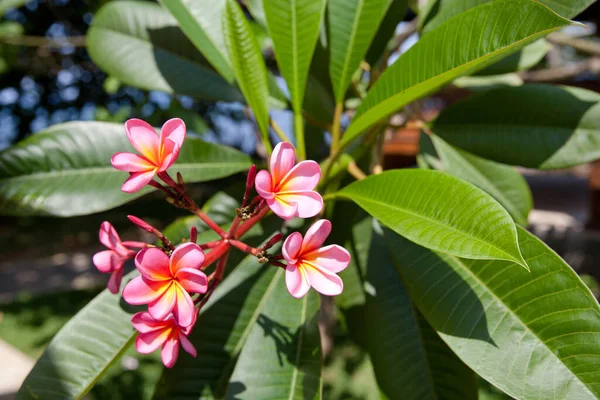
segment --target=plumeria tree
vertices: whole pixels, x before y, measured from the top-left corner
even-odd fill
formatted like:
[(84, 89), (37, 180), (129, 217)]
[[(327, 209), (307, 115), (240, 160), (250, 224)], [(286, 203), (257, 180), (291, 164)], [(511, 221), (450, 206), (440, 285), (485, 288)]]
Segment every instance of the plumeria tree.
[[(301, 399), (322, 398), (322, 364), (334, 331), (343, 330), (367, 353), (372, 395), (393, 399), (472, 399), (478, 396), (476, 376), (480, 376), (510, 396), (521, 399), (591, 399), (600, 397), (600, 306), (573, 269), (525, 228), (532, 203), (528, 185), (513, 166), (555, 170), (595, 160), (600, 156), (600, 95), (581, 88), (526, 83), (514, 72), (536, 66), (551, 47), (545, 36), (578, 23), (569, 21), (594, 0), (432, 0), (421, 6), (409, 4), (418, 17), (408, 25), (418, 32), (418, 42), (399, 54), (405, 34), (395, 30), (407, 13), (407, 0), (270, 0), (239, 2), (232, 0), (164, 0), (160, 2), (111, 1), (98, 12), (86, 37), (90, 56), (101, 68), (124, 84), (207, 100), (243, 103), (257, 129), (260, 150), (254, 160), (238, 151), (188, 135), (183, 119), (169, 119), (159, 130), (136, 118), (121, 124), (75, 122), (53, 126), (0, 153), (0, 203), (3, 214), (71, 217), (111, 209), (155, 190), (171, 205), (191, 213), (161, 230), (130, 214), (129, 221), (157, 238), (154, 242), (123, 241), (108, 220), (100, 225), (99, 240), (108, 249), (94, 254), (94, 265), (107, 275), (108, 289), (89, 303), (54, 338), (22, 386), (17, 398), (52, 399), (82, 398), (131, 345), (140, 353), (159, 354), (165, 368), (152, 391), (156, 399), (188, 398)], [(422, 129), (417, 168), (382, 170), (381, 150), (387, 130), (402, 124)], [(417, 112), (426, 96), (461, 86), (468, 94), (430, 121)], [(189, 186), (230, 176), (240, 184), (220, 191), (200, 206)], [(135, 268), (124, 276), (125, 264), (132, 258)]]

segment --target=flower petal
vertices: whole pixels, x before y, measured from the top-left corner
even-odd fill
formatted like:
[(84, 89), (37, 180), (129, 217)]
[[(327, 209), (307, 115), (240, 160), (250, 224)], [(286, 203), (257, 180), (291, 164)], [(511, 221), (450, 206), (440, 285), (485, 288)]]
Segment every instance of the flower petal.
[(111, 164), (115, 169), (123, 171), (132, 172), (139, 172), (151, 170), (156, 167), (145, 158), (137, 154), (124, 152), (120, 152), (113, 155), (111, 159)]
[(144, 121), (137, 119), (130, 119), (125, 122), (125, 128), (129, 140), (136, 150), (137, 150), (154, 165), (158, 165), (160, 140), (159, 137), (153, 127)]
[(345, 269), (350, 264), (351, 257), (348, 251), (344, 248), (338, 245), (329, 245), (303, 255), (303, 260), (311, 264), (316, 265), (333, 273), (337, 273)]
[(113, 271), (119, 264), (121, 258), (112, 250), (106, 250), (94, 254), (93, 259), (93, 263), (99, 271), (105, 273), (109, 273)]
[(153, 318), (151, 316), (147, 311), (139, 312), (134, 315), (131, 320), (132, 324), (135, 329), (141, 333), (147, 333), (156, 330), (162, 330), (168, 325), (168, 321), (160, 321)]
[(147, 279), (155, 281), (160, 281), (169, 280), (173, 277), (169, 268), (170, 261), (168, 256), (161, 250), (155, 247), (145, 248), (138, 252), (135, 258), (135, 265), (142, 275)]
[(170, 332), (167, 328), (167, 330), (157, 330), (151, 331), (147, 333), (140, 333), (136, 339), (135, 345), (136, 349), (139, 353), (146, 354), (152, 353), (160, 347), (166, 342), (169, 337)]
[(183, 333), (179, 333), (179, 340), (181, 344), (181, 345), (185, 351), (194, 357), (198, 356), (197, 355), (197, 352), (195, 348), (189, 339)]
[(180, 285), (187, 291), (191, 293), (205, 293), (207, 290), (207, 278), (205, 274), (199, 270), (187, 268), (182, 268), (177, 272), (176, 277)]
[(202, 266), (205, 257), (203, 251), (196, 243), (188, 242), (177, 247), (173, 252), (169, 261), (171, 275), (176, 276), (179, 270), (185, 268), (194, 269), (198, 269)]
[(145, 280), (143, 277), (139, 276), (129, 282), (124, 288), (122, 296), (127, 303), (134, 305), (139, 305), (151, 303), (161, 296), (168, 286)]
[(135, 172), (131, 173), (129, 178), (124, 182), (121, 188), (122, 191), (128, 193), (133, 193), (138, 191), (142, 189), (153, 179), (156, 172), (156, 168), (148, 171), (140, 172)]
[(173, 367), (176, 362), (178, 357), (179, 349), (178, 340), (172, 334), (165, 342), (161, 351), (161, 356), (163, 363), (165, 367), (169, 368)]
[(321, 294), (331, 296), (339, 295), (343, 290), (343, 281), (338, 275), (321, 268), (316, 268), (313, 266), (303, 263), (302, 266), (305, 272), (310, 285)]
[(270, 158), (270, 172), (273, 178), (274, 186), (277, 186), (290, 170), (294, 167), (295, 161), (295, 152), (293, 146), (288, 142), (281, 142), (275, 146), (275, 147)]
[(265, 170), (262, 170), (257, 173), (255, 180), (255, 187), (258, 194), (265, 199), (269, 200), (274, 198), (274, 195), (272, 191), (272, 180), (271, 176), (269, 172)]
[(319, 193), (312, 191), (298, 191), (296, 192), (280, 192), (276, 194), (276, 199), (285, 203), (297, 205), (297, 216), (301, 218), (310, 218), (318, 214), (323, 209), (323, 201), (321, 196)]
[(302, 240), (303, 242), (302, 235), (298, 232), (294, 232), (287, 237), (284, 242), (282, 248), (282, 253), (285, 259), (289, 263), (295, 263), (297, 260), (298, 254), (302, 246)]
[(321, 175), (321, 170), (319, 164), (311, 160), (303, 161), (294, 166), (282, 180), (278, 185), (276, 191), (298, 191), (313, 190), (319, 182)]
[(172, 118), (164, 123), (161, 129), (161, 140), (164, 146), (165, 140), (168, 138), (178, 145), (178, 147), (182, 147), (186, 134), (186, 128), (185, 124), (182, 119), (176, 118)]
[(297, 298), (301, 298), (307, 293), (310, 288), (310, 284), (309, 283), (306, 275), (302, 268), (299, 267), (295, 264), (288, 264), (286, 268), (286, 286), (289, 292), (293, 297)]
[(104, 221), (101, 225), (99, 233), (99, 241), (105, 246), (110, 249), (115, 250), (116, 246), (121, 243), (121, 239), (112, 225), (108, 221)]
[(302, 245), (302, 254), (305, 254), (311, 252), (320, 248), (327, 238), (331, 232), (332, 226), (331, 222), (325, 219), (321, 219), (313, 224), (307, 231), (304, 237)]
[(177, 291), (175, 283), (171, 283), (161, 296), (152, 302), (148, 304), (148, 310), (150, 314), (153, 318), (161, 320), (168, 316), (170, 313), (174, 312), (174, 309), (176, 302)]
[(159, 171), (166, 171), (177, 159), (179, 155), (180, 151), (180, 146), (172, 140), (170, 138), (166, 138), (163, 147), (161, 157), (161, 163)]
[(107, 287), (110, 292), (114, 294), (120, 293), (119, 292), (124, 272), (124, 270), (121, 264), (121, 266), (113, 271), (109, 279)]
[(195, 320), (194, 314), (196, 311), (194, 307), (194, 304), (189, 294), (179, 285), (175, 285), (173, 286), (176, 297), (175, 305), (173, 311), (173, 313), (178, 324), (183, 327), (187, 327), (191, 325)]
[(297, 216), (298, 205), (295, 203), (290, 203), (278, 197), (274, 197), (276, 198), (266, 200), (267, 204), (276, 215), (285, 220), (291, 219)]

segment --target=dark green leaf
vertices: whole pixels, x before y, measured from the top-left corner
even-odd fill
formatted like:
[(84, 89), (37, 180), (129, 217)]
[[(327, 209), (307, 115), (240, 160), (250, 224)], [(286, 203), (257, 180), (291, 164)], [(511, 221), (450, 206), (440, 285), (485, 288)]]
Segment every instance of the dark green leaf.
[(398, 24), (404, 20), (408, 6), (408, 0), (391, 0), (391, 3), (372, 41), (365, 57), (365, 60), (372, 66), (378, 62), (386, 49), (389, 41), (393, 38)]

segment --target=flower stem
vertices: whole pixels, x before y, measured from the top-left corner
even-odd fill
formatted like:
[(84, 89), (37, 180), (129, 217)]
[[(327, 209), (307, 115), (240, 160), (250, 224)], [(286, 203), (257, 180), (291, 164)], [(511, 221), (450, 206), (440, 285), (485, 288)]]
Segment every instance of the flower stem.
[(255, 256), (258, 256), (261, 251), (260, 249), (252, 247), (248, 245), (247, 244), (235, 239), (231, 239), (229, 242), (231, 245), (246, 253), (251, 254)]
[(217, 266), (215, 270), (209, 277), (209, 287), (207, 291), (198, 305), (198, 310), (207, 302), (214, 291), (220, 282), (222, 281), (229, 253), (230, 252), (226, 251), (219, 260)]
[(262, 207), (257, 215), (248, 220), (244, 222), (239, 226), (234, 234), (234, 239), (239, 239), (261, 219), (270, 211), (269, 207), (268, 207), (263, 203)]
[(230, 248), (230, 244), (225, 241), (220, 241), (222, 242), (206, 254), (204, 262), (202, 266), (202, 270), (206, 268), (212, 264), (225, 254)]

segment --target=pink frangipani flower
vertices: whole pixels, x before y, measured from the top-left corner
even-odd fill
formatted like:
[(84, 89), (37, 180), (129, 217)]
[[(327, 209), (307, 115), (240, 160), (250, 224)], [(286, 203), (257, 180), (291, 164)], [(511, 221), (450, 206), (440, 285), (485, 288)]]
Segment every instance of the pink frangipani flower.
[(132, 323), (134, 327), (139, 333), (135, 343), (136, 350), (140, 353), (145, 354), (150, 354), (162, 346), (161, 357), (164, 365), (168, 368), (173, 367), (178, 357), (180, 343), (184, 350), (194, 357), (197, 355), (196, 349), (187, 337), (192, 328), (196, 318), (194, 312), (194, 319), (191, 325), (185, 328), (178, 325), (172, 314), (161, 320), (157, 320), (152, 317), (149, 312), (138, 312), (132, 318)]
[(339, 245), (331, 245), (320, 247), (329, 235), (331, 231), (331, 222), (323, 219), (318, 221), (309, 228), (303, 238), (301, 234), (297, 232), (292, 233), (284, 242), (282, 250), (283, 257), (287, 261), (286, 274), (286, 286), (291, 295), (297, 298), (303, 297), (308, 291), (311, 286), (320, 293), (331, 296), (340, 294), (343, 290), (343, 282), (337, 273), (345, 269), (349, 264), (351, 257), (348, 251)]
[(102, 251), (97, 253), (93, 256), (93, 262), (97, 269), (104, 273), (112, 273), (107, 286), (110, 292), (114, 294), (118, 293), (123, 275), (123, 266), (126, 261), (136, 255), (136, 251), (129, 248), (143, 248), (147, 244), (140, 242), (122, 242), (119, 236), (113, 226), (108, 221), (104, 221), (101, 225), (99, 233), (99, 239), (102, 244), (106, 246), (109, 250)]
[(289, 142), (281, 142), (275, 148), (270, 159), (270, 171), (262, 170), (256, 175), (255, 186), (259, 195), (266, 200), (267, 204), (276, 215), (287, 220), (294, 217), (307, 218), (313, 217), (322, 210), (323, 202), (321, 195), (314, 190), (320, 180), (321, 172), (319, 164), (314, 161), (305, 161), (295, 164), (295, 150)]
[(172, 313), (179, 325), (186, 327), (192, 324), (195, 312), (194, 305), (189, 293), (205, 293), (207, 289), (207, 276), (199, 270), (204, 261), (204, 254), (201, 248), (195, 243), (185, 243), (175, 249), (170, 258), (159, 248), (146, 248), (139, 252), (135, 258), (135, 265), (142, 275), (135, 278), (126, 285), (123, 291), (123, 299), (133, 305), (148, 304), (148, 311), (153, 318), (162, 320)]
[(140, 190), (152, 180), (157, 172), (166, 171), (177, 159), (186, 134), (186, 128), (184, 123), (181, 119), (175, 118), (167, 121), (162, 127), (160, 135), (156, 134), (155, 130), (147, 123), (138, 119), (129, 119), (125, 124), (126, 133), (130, 142), (140, 154), (122, 152), (114, 154), (111, 160), (112, 166), (118, 170), (129, 172), (130, 176), (121, 187), (124, 192), (132, 193)]

